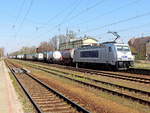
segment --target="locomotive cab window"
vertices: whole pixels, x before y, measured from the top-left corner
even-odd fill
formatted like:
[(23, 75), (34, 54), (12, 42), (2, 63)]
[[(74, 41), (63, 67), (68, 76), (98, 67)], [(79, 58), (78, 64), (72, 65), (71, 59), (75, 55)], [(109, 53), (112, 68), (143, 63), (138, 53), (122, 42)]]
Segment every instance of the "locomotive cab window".
[(126, 52), (130, 51), (129, 47), (127, 46), (117, 46), (117, 51), (128, 51)]
[(128, 46), (124, 46), (124, 51), (130, 51), (130, 50)]

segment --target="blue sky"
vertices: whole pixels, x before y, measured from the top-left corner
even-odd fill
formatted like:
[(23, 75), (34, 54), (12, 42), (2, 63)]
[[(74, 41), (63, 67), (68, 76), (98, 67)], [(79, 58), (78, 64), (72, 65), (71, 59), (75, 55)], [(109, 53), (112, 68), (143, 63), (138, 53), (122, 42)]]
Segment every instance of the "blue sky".
[[(111, 31), (117, 31), (120, 35), (122, 40), (126, 43), (130, 38), (134, 37), (138, 37), (142, 35), (145, 36), (150, 36), (150, 6), (149, 8), (150, 0), (1, 0), (0, 9), (0, 47), (4, 47), (7, 52), (11, 52), (19, 49), (23, 46), (34, 46), (32, 45), (38, 46), (40, 42), (44, 41), (48, 41), (51, 37), (60, 33), (65, 35), (66, 29), (73, 30), (77, 32), (78, 36), (82, 36), (85, 34), (92, 36), (98, 39), (100, 42), (112, 40), (114, 37), (106, 32)], [(146, 16), (138, 16), (144, 14)], [(124, 22), (120, 22), (121, 20), (125, 20)], [(115, 22), (117, 24), (111, 24)], [(133, 17), (136, 18), (129, 19)], [(38, 28), (38, 30), (35, 29)], [(60, 31), (57, 30), (60, 29)]]

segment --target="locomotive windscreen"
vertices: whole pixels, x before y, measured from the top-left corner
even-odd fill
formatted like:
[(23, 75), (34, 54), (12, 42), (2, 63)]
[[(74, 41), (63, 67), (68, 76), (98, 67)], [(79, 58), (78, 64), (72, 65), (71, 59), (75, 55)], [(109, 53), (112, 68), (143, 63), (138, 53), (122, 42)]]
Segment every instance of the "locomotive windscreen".
[(117, 45), (117, 51), (130, 51), (129, 47), (127, 46), (123, 46)]

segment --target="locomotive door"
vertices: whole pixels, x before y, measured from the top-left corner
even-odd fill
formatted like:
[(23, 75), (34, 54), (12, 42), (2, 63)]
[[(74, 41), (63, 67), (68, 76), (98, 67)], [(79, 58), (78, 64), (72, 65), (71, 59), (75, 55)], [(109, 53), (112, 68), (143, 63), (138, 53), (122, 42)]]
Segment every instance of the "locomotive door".
[(102, 58), (101, 59), (101, 63), (108, 63), (109, 56), (108, 51), (108, 47), (106, 47), (102, 49), (101, 54)]
[(112, 53), (112, 47), (108, 47), (108, 62), (111, 62), (113, 58), (111, 57), (113, 56)]

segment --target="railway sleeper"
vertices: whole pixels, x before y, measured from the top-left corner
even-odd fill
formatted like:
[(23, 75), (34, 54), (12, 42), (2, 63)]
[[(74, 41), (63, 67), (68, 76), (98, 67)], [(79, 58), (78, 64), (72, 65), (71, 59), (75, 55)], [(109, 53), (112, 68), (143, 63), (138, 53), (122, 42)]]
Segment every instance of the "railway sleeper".
[(55, 100), (60, 100), (54, 97), (33, 97), (33, 99), (38, 100), (42, 99), (40, 100), (45, 99), (52, 101)]
[[(46, 101), (48, 102), (38, 102), (38, 104), (44, 104), (48, 105), (47, 104), (51, 106), (68, 106), (68, 104), (64, 102), (59, 103), (55, 104), (50, 104), (50, 101)], [(43, 105), (44, 106), (46, 105)], [(41, 106), (42, 106), (42, 105), (41, 105)]]
[(55, 95), (49, 92), (50, 91), (45, 91), (43, 92), (35, 90), (36, 91), (32, 91), (32, 95), (35, 96), (33, 95), (37, 96), (42, 95), (40, 94), (45, 95), (53, 96)]
[(41, 98), (39, 99), (33, 99), (37, 102), (48, 101), (50, 103), (56, 104), (57, 103), (63, 102), (63, 101), (59, 99), (55, 100), (57, 99), (54, 99), (50, 100), (52, 99)]
[(49, 104), (49, 101), (38, 101), (37, 104)]
[[(42, 93), (42, 96), (54, 97), (57, 97), (52, 94), (49, 94), (45, 93), (47, 94)], [(36, 94), (36, 92), (31, 95), (34, 97), (36, 97), (41, 96), (41, 93)]]
[(52, 113), (72, 113), (76, 111), (70, 107), (66, 107), (58, 108), (53, 108), (47, 107), (49, 108), (42, 108), (42, 111), (45, 113), (45, 112)]
[(55, 96), (53, 96), (49, 95), (51, 96), (47, 95), (37, 95), (39, 96), (35, 95), (37, 96), (33, 95), (35, 96), (32, 95), (32, 97), (36, 99), (37, 97), (37, 99), (40, 98), (50, 98), (57, 99), (57, 97)]
[(56, 104), (57, 105), (53, 104), (44, 104), (42, 105), (38, 105), (42, 108), (49, 108), (50, 110), (57, 109), (70, 109), (71, 107), (72, 106), (66, 105), (64, 105), (60, 106)]

